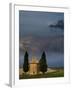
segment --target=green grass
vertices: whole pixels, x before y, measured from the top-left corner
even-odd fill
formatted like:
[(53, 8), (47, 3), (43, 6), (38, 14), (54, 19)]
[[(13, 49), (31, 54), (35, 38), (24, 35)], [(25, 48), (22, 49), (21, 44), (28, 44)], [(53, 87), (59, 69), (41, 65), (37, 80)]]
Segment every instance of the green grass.
[(43, 74), (38, 74), (34, 75), (24, 74), (23, 72), (23, 74), (19, 76), (19, 79), (26, 79), (39, 78), (47, 78), (60, 77), (64, 77), (64, 69), (56, 69), (56, 71), (54, 72), (50, 72)]

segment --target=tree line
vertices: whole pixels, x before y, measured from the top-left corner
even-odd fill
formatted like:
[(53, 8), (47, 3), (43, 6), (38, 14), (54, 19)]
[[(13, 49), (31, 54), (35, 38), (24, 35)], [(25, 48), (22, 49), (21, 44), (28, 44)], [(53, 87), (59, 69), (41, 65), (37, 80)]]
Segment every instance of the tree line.
[[(47, 70), (48, 66), (47, 65), (46, 59), (46, 55), (44, 51), (43, 51), (42, 55), (39, 61), (39, 71), (40, 71), (44, 74)], [(26, 50), (24, 57), (23, 70), (24, 72), (28, 72), (29, 70), (29, 56), (27, 51)]]

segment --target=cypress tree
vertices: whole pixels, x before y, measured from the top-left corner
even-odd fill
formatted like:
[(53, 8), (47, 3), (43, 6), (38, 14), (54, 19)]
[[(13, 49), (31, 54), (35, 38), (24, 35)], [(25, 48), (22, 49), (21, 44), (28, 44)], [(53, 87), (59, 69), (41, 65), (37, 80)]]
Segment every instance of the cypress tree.
[(43, 52), (41, 58), (39, 62), (39, 67), (40, 71), (44, 74), (47, 70), (47, 65), (46, 60), (46, 56), (45, 52)]
[(26, 50), (24, 57), (23, 69), (24, 72), (28, 72), (29, 70), (29, 65), (28, 58), (28, 54)]

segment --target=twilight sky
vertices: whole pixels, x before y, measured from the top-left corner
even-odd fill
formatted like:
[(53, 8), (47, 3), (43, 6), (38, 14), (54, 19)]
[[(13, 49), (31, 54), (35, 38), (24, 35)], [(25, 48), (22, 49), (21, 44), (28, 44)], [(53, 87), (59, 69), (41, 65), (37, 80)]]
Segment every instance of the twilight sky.
[(63, 34), (61, 33), (63, 33), (61, 29), (60, 31), (59, 29), (56, 31), (54, 29), (53, 33), (49, 28), (49, 25), (52, 24), (54, 24), (58, 22), (56, 21), (63, 20), (64, 20), (64, 14), (62, 13), (50, 12), (46, 12), (32, 11), (24, 11), (20, 10), (19, 13), (19, 23), (20, 33), (20, 37), (31, 36), (31, 35), (38, 36), (43, 36), (41, 37), (51, 35), (56, 33), (57, 34), (56, 32)]
[[(62, 13), (51, 12), (47, 12), (31, 11), (19, 11), (19, 27), (20, 43), (20, 48), (23, 49), (28, 48), (28, 49), (30, 52), (33, 48), (37, 51), (43, 51), (41, 50), (50, 51), (56, 51), (63, 52), (64, 44), (64, 29), (59, 27), (57, 27), (56, 26), (56, 25), (60, 26), (58, 25), (63, 25), (63, 23), (59, 23), (60, 20), (64, 21), (64, 14)], [(55, 26), (56, 27), (49, 27), (51, 25)]]
[[(20, 65), (23, 65), (24, 56), (24, 52), (27, 50), (29, 54), (29, 60), (33, 59), (32, 58), (32, 54), (33, 55), (39, 60), (43, 51), (45, 51), (49, 67), (50, 66), (64, 66), (64, 54), (63, 56), (64, 52), (64, 27), (63, 29), (64, 25), (64, 13), (48, 12), (31, 11), (24, 11), (20, 10), (19, 13), (19, 37), (20, 39), (19, 44), (20, 54), (19, 52), (20, 58), (19, 56), (20, 60)], [(33, 51), (34, 49), (34, 53)]]

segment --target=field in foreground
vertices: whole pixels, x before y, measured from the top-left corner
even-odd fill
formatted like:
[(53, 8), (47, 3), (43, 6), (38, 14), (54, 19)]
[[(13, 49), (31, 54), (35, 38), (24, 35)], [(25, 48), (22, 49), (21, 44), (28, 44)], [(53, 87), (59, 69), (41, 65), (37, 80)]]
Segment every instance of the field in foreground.
[[(51, 68), (53, 69), (49, 68), (47, 73), (43, 74), (39, 74), (33, 75), (22, 73), (23, 74), (19, 74), (19, 79), (26, 79), (39, 78), (47, 78), (60, 77), (64, 77), (64, 69), (62, 68), (53, 68), (55, 69)], [(21, 73), (21, 69), (20, 72)]]

